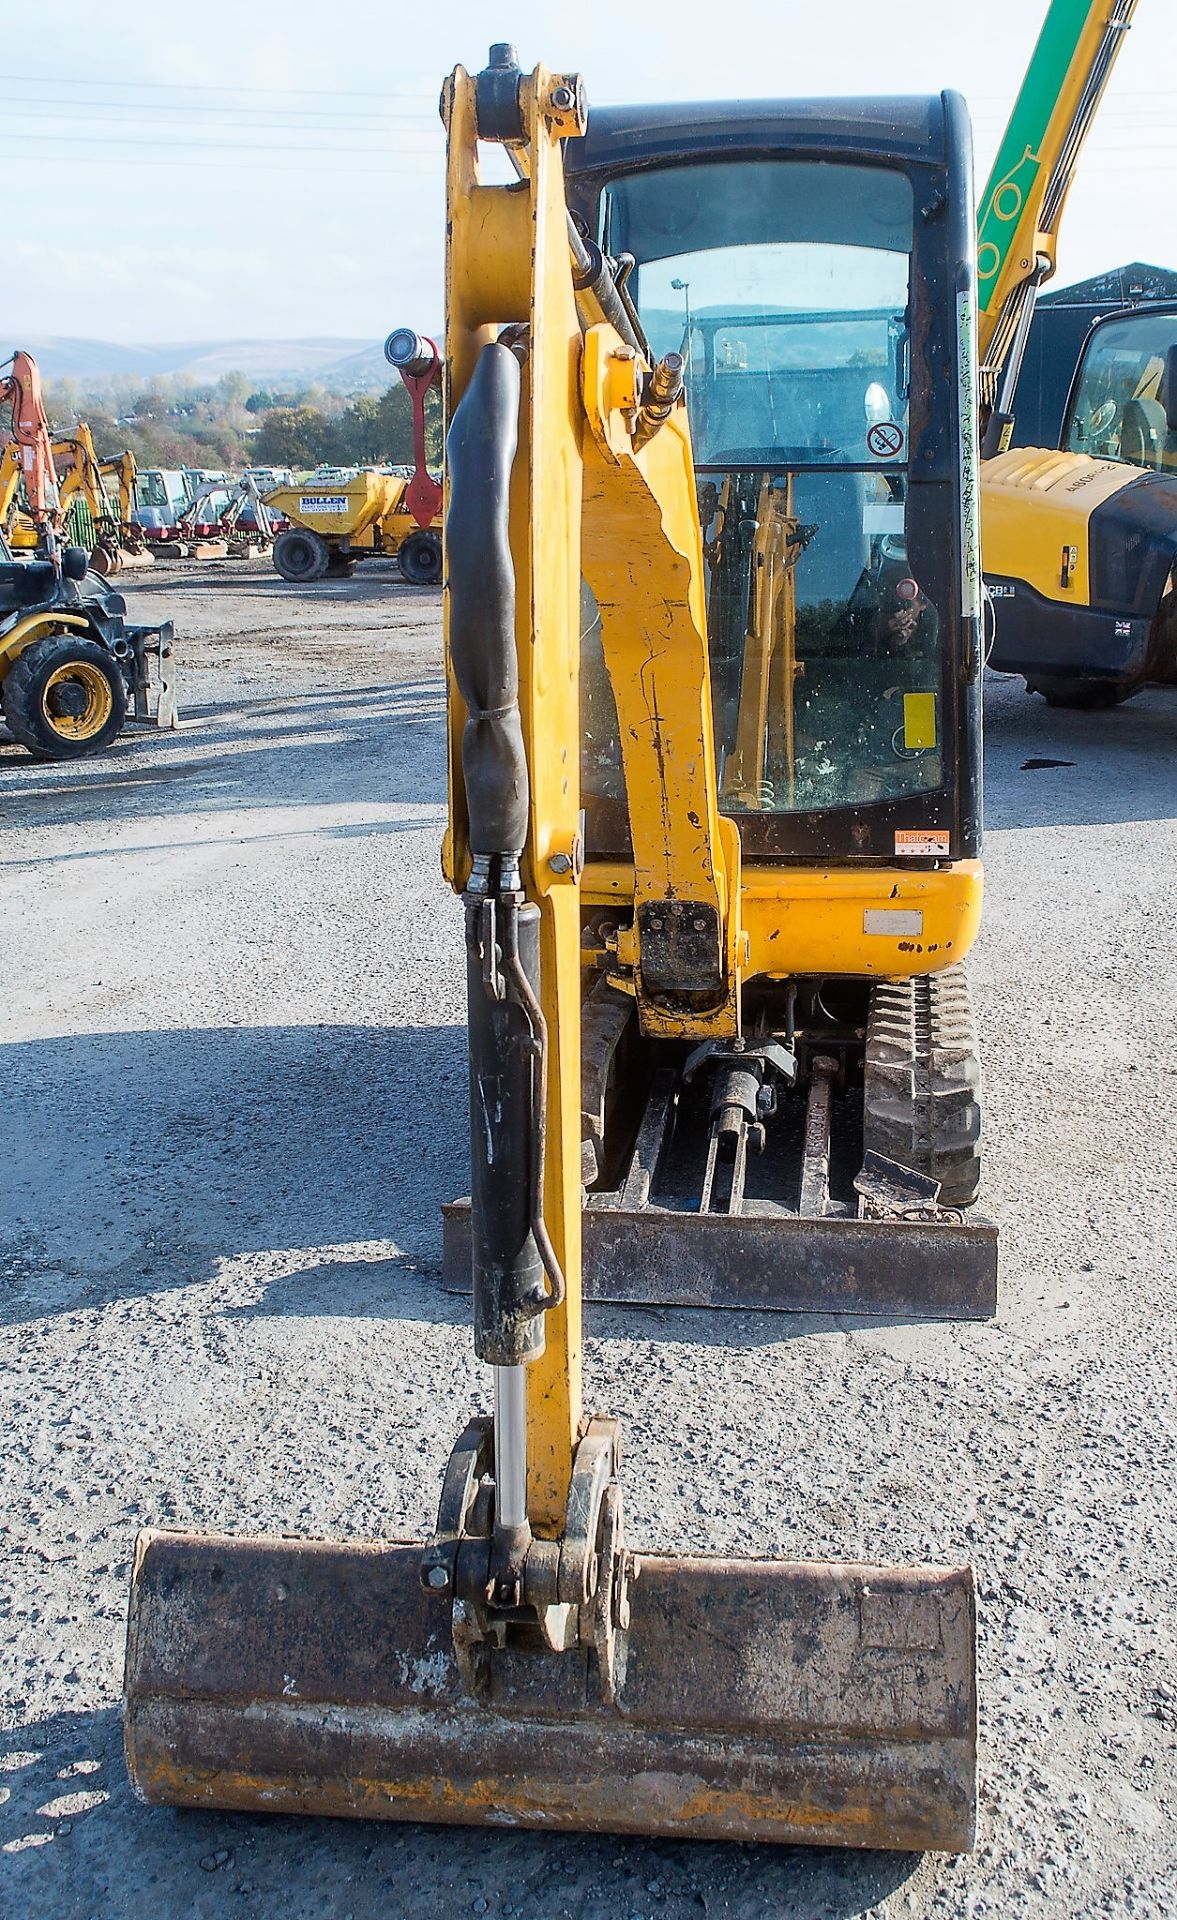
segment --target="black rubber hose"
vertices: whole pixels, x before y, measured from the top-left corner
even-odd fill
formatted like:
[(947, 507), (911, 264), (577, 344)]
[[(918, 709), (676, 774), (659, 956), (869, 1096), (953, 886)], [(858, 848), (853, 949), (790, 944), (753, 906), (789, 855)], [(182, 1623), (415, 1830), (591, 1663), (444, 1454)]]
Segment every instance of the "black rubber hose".
[(518, 704), (518, 667), (515, 638), (515, 575), (509, 541), (509, 486), (518, 437), (521, 379), (519, 361), (507, 347), (494, 343), (482, 347), (471, 381), (454, 414), (446, 442), (450, 493), (446, 533), (446, 558), (450, 604), (449, 639), (453, 672), (468, 712), (461, 744), (471, 851), (476, 855), (519, 855), (526, 841), (529, 805), (528, 775)]

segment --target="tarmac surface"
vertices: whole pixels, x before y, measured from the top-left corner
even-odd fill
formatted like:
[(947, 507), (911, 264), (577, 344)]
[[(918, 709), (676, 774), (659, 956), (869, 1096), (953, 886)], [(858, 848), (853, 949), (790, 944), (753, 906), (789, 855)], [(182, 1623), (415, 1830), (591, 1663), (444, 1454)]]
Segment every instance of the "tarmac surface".
[(971, 965), (987, 1069), (987, 1208), (1002, 1228), (1001, 1311), (993, 1324), (959, 1325), (642, 1310), (589, 1312), (586, 1400), (624, 1415), (628, 1525), (638, 1548), (976, 1564), (983, 1720), (980, 1843), (968, 1859), (582, 1838), (147, 1810), (133, 1799), (122, 1763), (119, 1698), (126, 1593), (135, 1531), (143, 1523), (358, 1537), (426, 1534), (451, 1441), (490, 1388), (472, 1353), (463, 1302), (441, 1291), (439, 1205), (466, 1183), (461, 921), (437, 868), (445, 801), (438, 604), (381, 568), (297, 591), (261, 563), (217, 562), (125, 576), (133, 614), (177, 620), (182, 730), (130, 733), (104, 758), (58, 768), (0, 743), (5, 1033), (0, 1141), (0, 1909), (20, 1920), (422, 1920), (467, 1914), (519, 1920), (1075, 1915), (1167, 1920), (1177, 1911), (1177, 1709), (1173, 1585), (1177, 1546), (1177, 1131), (1177, 689), (1151, 691), (1109, 714), (1055, 714), (1011, 680), (988, 683), (986, 924)]

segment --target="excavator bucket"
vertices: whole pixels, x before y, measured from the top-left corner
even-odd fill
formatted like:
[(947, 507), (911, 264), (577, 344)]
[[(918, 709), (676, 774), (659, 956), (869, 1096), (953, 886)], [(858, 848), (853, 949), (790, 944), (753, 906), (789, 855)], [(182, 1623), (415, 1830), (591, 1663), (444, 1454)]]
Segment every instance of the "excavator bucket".
[(448, 1608), (421, 1583), (422, 1545), (213, 1538), (152, 1530), (139, 1538), (133, 1580), (126, 1667), (126, 1746), (132, 1780), (144, 1800), (193, 1807), (870, 1848), (964, 1851), (974, 1843), (977, 1721), (971, 1571), (643, 1556), (618, 1667), (615, 1705), (600, 1700), (593, 1652), (496, 1654), (483, 1698), (468, 1695), (452, 1650)]

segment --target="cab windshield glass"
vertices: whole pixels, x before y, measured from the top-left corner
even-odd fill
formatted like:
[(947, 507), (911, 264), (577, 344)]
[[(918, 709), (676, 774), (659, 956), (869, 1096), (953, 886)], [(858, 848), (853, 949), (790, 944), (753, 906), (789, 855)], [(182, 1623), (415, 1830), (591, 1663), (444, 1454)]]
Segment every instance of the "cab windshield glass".
[(1073, 403), (1066, 422), (1064, 448), (1101, 458), (1123, 460), (1139, 466), (1177, 470), (1177, 436), (1170, 432), (1167, 421), (1167, 370), (1171, 350), (1177, 362), (1177, 314), (1139, 312), (1100, 327), (1087, 347)]
[[(655, 354), (683, 350), (705, 552), (713, 700), (722, 803), (728, 812), (820, 810), (889, 801), (942, 785), (940, 621), (908, 548), (907, 488), (913, 192), (906, 174), (887, 168), (779, 160), (740, 160), (648, 169), (610, 183), (604, 198), (602, 241), (609, 253), (635, 256), (629, 285)], [(607, 776), (614, 749), (594, 736), (607, 726), (608, 702), (598, 699), (586, 710), (586, 787)]]

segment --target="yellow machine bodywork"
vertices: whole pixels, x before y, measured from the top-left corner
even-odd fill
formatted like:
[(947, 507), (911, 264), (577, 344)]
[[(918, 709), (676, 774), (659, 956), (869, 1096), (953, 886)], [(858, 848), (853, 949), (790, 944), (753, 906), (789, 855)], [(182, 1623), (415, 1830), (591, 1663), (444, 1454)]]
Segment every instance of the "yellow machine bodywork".
[[(803, 869), (743, 863), (740, 874), (739, 934), (745, 958), (739, 972), (744, 982), (836, 975), (891, 979), (932, 974), (957, 964), (969, 953), (979, 931), (983, 898), (983, 867), (979, 861), (961, 861), (934, 869), (914, 870), (900, 867)], [(590, 860), (582, 879), (582, 900), (588, 908), (632, 908), (635, 893), (632, 868)], [(903, 922), (903, 932), (888, 931), (898, 922)], [(919, 931), (913, 930), (912, 915), (919, 916)]]
[(1140, 479), (1136, 469), (1119, 462), (1097, 460), (1082, 454), (1040, 449), (1012, 449), (981, 464), (982, 540), (986, 573), (1022, 580), (1046, 600), (1083, 607), (1091, 603), (1089, 547), (1091, 515)]
[[(17, 502), (22, 476), (19, 445), (11, 440), (0, 453), (0, 524), (13, 550), (36, 549), (39, 536), (32, 518), (18, 508)], [(57, 446), (53, 450), (56, 465)]]
[(86, 632), (89, 624), (83, 616), (57, 610), (50, 612), (39, 612), (31, 614), (20, 620), (0, 635), (0, 678), (22, 653), (36, 641), (56, 632), (71, 630)]
[[(331, 544), (345, 539), (356, 554), (382, 553), (392, 557), (418, 524), (402, 504), (408, 482), (401, 476), (365, 471), (341, 482), (313, 480), (278, 489), (265, 496), (265, 504), (293, 523), (319, 534)], [(434, 524), (440, 529), (440, 517)]]

